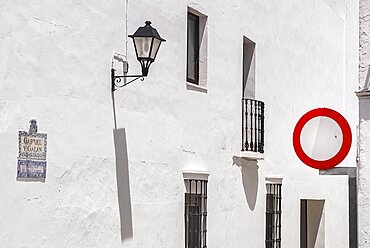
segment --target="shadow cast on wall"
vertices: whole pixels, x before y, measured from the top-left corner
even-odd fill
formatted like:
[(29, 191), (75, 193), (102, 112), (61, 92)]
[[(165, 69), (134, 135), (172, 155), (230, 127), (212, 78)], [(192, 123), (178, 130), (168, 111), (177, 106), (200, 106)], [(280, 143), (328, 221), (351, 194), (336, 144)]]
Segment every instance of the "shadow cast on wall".
[(121, 237), (121, 241), (133, 237), (132, 216), (130, 188), (129, 176), (128, 157), (126, 135), (125, 130), (124, 128), (121, 129), (113, 129), (115, 152), (116, 168), (117, 186), (118, 194), (118, 198), (120, 217)]
[(259, 182), (258, 179), (258, 168), (257, 161), (253, 160), (248, 160), (238, 157), (234, 156), (233, 159), (233, 163), (239, 167), (241, 168), (242, 180), (244, 191), (249, 208), (253, 211), (255, 207), (257, 198), (258, 186)]

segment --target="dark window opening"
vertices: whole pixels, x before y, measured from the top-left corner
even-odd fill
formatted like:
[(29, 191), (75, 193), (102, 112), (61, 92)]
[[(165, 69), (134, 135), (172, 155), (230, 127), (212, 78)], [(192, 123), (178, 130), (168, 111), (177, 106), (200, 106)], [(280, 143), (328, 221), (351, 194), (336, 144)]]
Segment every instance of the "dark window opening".
[(281, 248), (281, 184), (267, 184), (266, 205), (266, 233), (265, 248)]
[(187, 185), (188, 193), (185, 194), (185, 248), (206, 248), (207, 220), (207, 180), (185, 180)]
[(325, 243), (325, 214), (324, 212), (325, 200), (301, 199), (301, 205), (300, 203), (301, 208), (300, 223), (300, 248), (317, 247), (322, 247)]
[(301, 200), (301, 217), (300, 233), (301, 237), (300, 242), (300, 247), (303, 248), (307, 248), (307, 200)]
[(195, 84), (199, 84), (199, 16), (197, 16), (189, 12), (188, 11), (187, 30), (187, 81)]

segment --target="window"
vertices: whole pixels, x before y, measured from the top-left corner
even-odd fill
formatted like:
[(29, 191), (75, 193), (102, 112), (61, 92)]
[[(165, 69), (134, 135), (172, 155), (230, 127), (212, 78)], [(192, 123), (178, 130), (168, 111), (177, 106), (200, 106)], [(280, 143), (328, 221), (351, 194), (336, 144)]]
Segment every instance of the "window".
[(187, 190), (185, 194), (185, 248), (206, 248), (206, 236), (207, 230), (206, 226), (207, 220), (207, 180), (189, 179), (185, 179), (185, 182)]
[(242, 74), (243, 98), (255, 99), (255, 95), (256, 67), (256, 62), (255, 53), (256, 43), (255, 43), (247, 37), (243, 36), (243, 63)]
[(207, 20), (207, 16), (192, 8), (188, 7), (187, 18), (187, 52), (186, 73), (187, 89), (192, 90), (203, 92), (207, 93), (207, 55), (208, 43)]
[(242, 82), (242, 134), (242, 151), (246, 151), (264, 153), (264, 110), (265, 106), (264, 102), (255, 99), (256, 91), (255, 93), (256, 77), (256, 43), (243, 35), (243, 53)]
[(266, 233), (265, 248), (281, 248), (281, 184), (270, 184), (270, 183), (266, 185), (267, 189), (266, 200)]
[(188, 15), (187, 38), (187, 81), (195, 84), (199, 84), (199, 16), (197, 16), (189, 12), (188, 11)]
[(324, 210), (325, 200), (301, 199), (301, 220), (300, 231), (301, 235), (300, 242), (300, 248), (315, 247), (325, 247), (325, 212)]

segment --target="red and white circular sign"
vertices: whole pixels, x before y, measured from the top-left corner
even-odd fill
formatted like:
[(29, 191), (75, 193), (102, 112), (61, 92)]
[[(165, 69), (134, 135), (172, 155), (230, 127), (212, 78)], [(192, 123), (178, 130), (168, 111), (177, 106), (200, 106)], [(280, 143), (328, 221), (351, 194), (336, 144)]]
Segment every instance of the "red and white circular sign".
[(317, 108), (306, 113), (300, 118), (295, 127), (293, 134), (293, 146), (296, 153), (300, 160), (307, 165), (315, 169), (326, 170), (334, 167), (343, 161), (350, 149), (352, 140), (352, 136), (350, 126), (344, 117), (339, 113), (334, 110), (326, 108)]

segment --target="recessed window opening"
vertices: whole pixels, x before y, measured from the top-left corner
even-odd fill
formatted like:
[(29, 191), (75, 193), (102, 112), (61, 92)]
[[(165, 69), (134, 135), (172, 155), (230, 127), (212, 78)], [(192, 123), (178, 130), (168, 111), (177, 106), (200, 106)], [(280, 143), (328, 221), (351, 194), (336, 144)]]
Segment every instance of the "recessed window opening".
[(273, 184), (269, 183), (265, 185), (267, 189), (266, 198), (266, 231), (265, 248), (281, 248), (281, 190), (281, 184)]
[(185, 248), (206, 248), (207, 246), (206, 240), (207, 230), (207, 181), (198, 179), (185, 179), (186, 190), (185, 197), (185, 215), (184, 213), (185, 221)]
[(256, 44), (251, 40), (244, 36), (243, 37), (243, 66), (242, 70), (243, 74), (242, 76), (243, 96), (241, 97), (251, 99), (255, 99), (255, 87), (256, 77), (255, 73), (256, 69), (255, 63), (256, 65), (255, 50)]
[(264, 103), (255, 99), (255, 92), (256, 78), (255, 74), (256, 68), (255, 63), (256, 65), (255, 52), (256, 44), (251, 40), (244, 36), (243, 37), (243, 51), (242, 74), (242, 114), (243, 118), (242, 137), (243, 144), (242, 145), (242, 151), (250, 151), (255, 152), (264, 153)]
[(301, 199), (301, 206), (300, 229), (300, 248), (309, 248), (311, 247), (316, 248), (325, 247), (325, 200)]
[(207, 20), (207, 16), (191, 8), (188, 8), (187, 19), (187, 51), (186, 74), (186, 78), (187, 82), (205, 88), (207, 87), (207, 53), (208, 45)]

